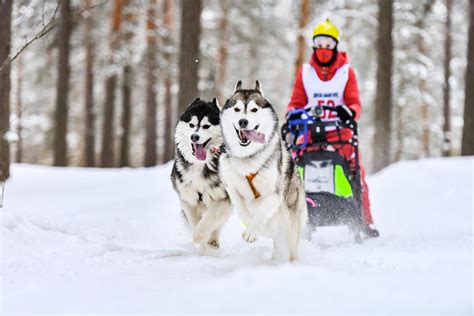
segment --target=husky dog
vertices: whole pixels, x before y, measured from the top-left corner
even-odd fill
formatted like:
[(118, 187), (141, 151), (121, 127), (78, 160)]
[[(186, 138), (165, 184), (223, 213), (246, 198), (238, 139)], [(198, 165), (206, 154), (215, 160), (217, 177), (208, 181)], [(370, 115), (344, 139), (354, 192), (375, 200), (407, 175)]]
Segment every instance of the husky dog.
[(219, 238), (222, 227), (231, 213), (231, 203), (228, 195), (220, 179), (218, 171), (219, 165), (219, 156), (217, 148), (222, 145), (223, 141), (219, 124), (220, 120), (220, 110), (215, 99), (211, 102), (205, 102), (196, 98), (180, 117), (175, 129), (175, 161), (171, 175), (171, 179), (174, 189), (178, 194), (182, 210), (193, 231), (193, 243), (200, 249), (206, 249), (206, 244), (212, 248), (219, 248)]
[(274, 241), (273, 260), (288, 260), (293, 261), (298, 259), (298, 246), (300, 234), (306, 225), (307, 217), (307, 209), (304, 190), (302, 183), (290, 154), (281, 140), (277, 115), (270, 103), (264, 97), (258, 80), (255, 89), (246, 90), (242, 89), (242, 84), (239, 80), (232, 96), (227, 101), (221, 113), (221, 124), (226, 152), (222, 154), (220, 162), (220, 173), (235, 210), (246, 227), (242, 235), (245, 241), (254, 242), (258, 235), (268, 236)]

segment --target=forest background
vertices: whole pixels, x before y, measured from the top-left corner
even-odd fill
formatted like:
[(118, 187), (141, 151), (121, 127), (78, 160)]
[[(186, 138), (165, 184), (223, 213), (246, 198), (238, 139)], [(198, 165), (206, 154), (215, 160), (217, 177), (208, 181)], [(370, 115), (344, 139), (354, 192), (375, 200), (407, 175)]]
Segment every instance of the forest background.
[(363, 0), (316, 0), (224, 0), (142, 0), (138, 1), (122, 0), (0, 0), (0, 181), (8, 178), (10, 162), (64, 166), (103, 167), (148, 167), (165, 163), (174, 158), (173, 128), (178, 116), (195, 97), (206, 99), (217, 97), (222, 105), (229, 96), (237, 80), (242, 80), (245, 86), (252, 87), (257, 79), (261, 81), (266, 96), (283, 119), (297, 69), (310, 58), (312, 28), (328, 17), (342, 30), (339, 50), (347, 52), (358, 78), (363, 112), (360, 122), (361, 149), (368, 172), (375, 172), (395, 161), (430, 157), (474, 154), (474, 39), (474, 0)]

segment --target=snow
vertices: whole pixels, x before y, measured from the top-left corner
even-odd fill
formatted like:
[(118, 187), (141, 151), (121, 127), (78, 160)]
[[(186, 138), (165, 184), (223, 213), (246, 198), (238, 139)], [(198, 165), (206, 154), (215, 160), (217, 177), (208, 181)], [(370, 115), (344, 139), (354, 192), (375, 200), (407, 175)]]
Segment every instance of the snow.
[(251, 246), (241, 240), (242, 225), (234, 216), (225, 227), (220, 250), (202, 256), (194, 251), (181, 217), (177, 199), (169, 182), (170, 165), (148, 169), (115, 169), (111, 170), (43, 167), (17, 164), (13, 166), (11, 181), (7, 184), (5, 206), (1, 213), (1, 314), (38, 313), (184, 313), (272, 313), (391, 314), (472, 314), (472, 268), (473, 158), (452, 158), (404, 162), (398, 163), (369, 178), (375, 222), (381, 233), (381, 238), (368, 240), (362, 245), (353, 244), (345, 227), (322, 228), (315, 236), (316, 242), (303, 241), (300, 262), (279, 264), (271, 262), (271, 242), (263, 238)]

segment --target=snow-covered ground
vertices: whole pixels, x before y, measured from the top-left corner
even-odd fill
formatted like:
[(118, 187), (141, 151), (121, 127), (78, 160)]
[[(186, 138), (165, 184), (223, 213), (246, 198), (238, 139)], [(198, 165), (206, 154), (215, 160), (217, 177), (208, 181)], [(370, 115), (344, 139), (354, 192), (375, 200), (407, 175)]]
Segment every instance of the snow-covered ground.
[(346, 228), (326, 228), (320, 230), (315, 243), (303, 242), (300, 263), (277, 264), (270, 262), (271, 243), (263, 238), (251, 246), (240, 239), (242, 227), (235, 217), (225, 226), (220, 250), (205, 256), (197, 255), (190, 243), (190, 238), (182, 222), (178, 202), (169, 182), (170, 165), (149, 169), (131, 170), (66, 169), (14, 164), (11, 179), (6, 189), (5, 208), (1, 211), (1, 314), (30, 313), (147, 313), (168, 312), (209, 313), (214, 312), (291, 313), (408, 314), (472, 314), (472, 249), (473, 179), (474, 160), (470, 158), (452, 158), (398, 163), (369, 178), (375, 220), (382, 236), (359, 245), (352, 244)]

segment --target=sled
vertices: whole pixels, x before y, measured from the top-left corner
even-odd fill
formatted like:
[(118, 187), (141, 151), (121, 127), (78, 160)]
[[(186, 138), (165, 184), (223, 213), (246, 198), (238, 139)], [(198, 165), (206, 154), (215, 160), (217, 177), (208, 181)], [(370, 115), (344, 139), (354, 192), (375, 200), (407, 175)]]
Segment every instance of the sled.
[[(291, 111), (288, 116), (288, 120), (282, 127), (282, 134), (287, 143), (287, 147), (291, 152), (296, 163), (299, 174), (304, 184), (308, 208), (309, 224), (312, 232), (319, 226), (337, 226), (344, 225), (348, 226), (356, 243), (362, 243), (361, 234), (363, 226), (362, 190), (360, 180), (360, 171), (358, 133), (358, 123), (353, 119), (343, 122), (336, 117), (331, 121), (322, 121), (324, 111), (335, 112), (335, 108), (327, 106), (313, 106)], [(340, 148), (342, 146), (351, 146), (355, 163), (351, 166), (350, 159), (348, 160), (337, 152), (336, 148)], [(352, 136), (348, 139), (344, 139), (341, 134), (343, 129), (350, 129)], [(331, 140), (326, 136), (331, 131)]]

